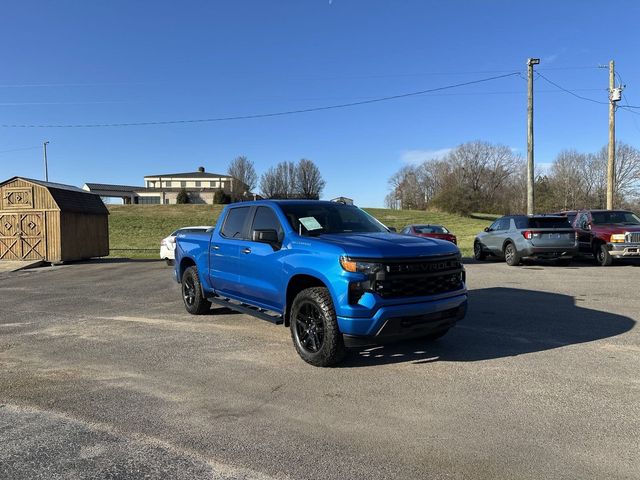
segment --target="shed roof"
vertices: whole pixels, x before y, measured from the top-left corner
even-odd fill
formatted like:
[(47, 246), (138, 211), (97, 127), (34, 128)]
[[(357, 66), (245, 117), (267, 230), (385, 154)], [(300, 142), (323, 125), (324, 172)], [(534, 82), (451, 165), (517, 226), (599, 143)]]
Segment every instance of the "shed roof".
[(1, 186), (14, 180), (18, 179), (32, 183), (47, 188), (59, 208), (64, 212), (69, 212), (99, 214), (110, 214), (99, 195), (86, 191), (74, 186), (32, 179), (25, 177), (13, 177), (1, 183)]

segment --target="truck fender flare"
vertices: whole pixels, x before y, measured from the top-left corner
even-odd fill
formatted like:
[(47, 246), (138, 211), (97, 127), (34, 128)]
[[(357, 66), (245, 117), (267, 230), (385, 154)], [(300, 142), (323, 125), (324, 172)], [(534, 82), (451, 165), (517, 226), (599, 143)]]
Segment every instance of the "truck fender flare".
[(290, 312), (291, 306), (296, 295), (301, 291), (307, 288), (316, 287), (320, 287), (327, 288), (335, 305), (335, 299), (329, 287), (329, 283), (315, 272), (296, 272), (287, 280), (285, 294), (285, 299), (283, 313), (284, 326), (288, 327), (290, 324)]

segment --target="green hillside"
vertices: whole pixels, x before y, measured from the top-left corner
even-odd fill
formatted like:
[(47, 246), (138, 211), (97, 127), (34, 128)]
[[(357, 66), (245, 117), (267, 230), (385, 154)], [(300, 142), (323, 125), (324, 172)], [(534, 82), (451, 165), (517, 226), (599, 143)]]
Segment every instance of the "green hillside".
[[(109, 205), (110, 216), (109, 220), (111, 256), (137, 258), (158, 258), (160, 240), (177, 228), (192, 225), (213, 225), (223, 207), (219, 205)], [(476, 215), (468, 217), (438, 212), (406, 210), (372, 209), (367, 208), (366, 210), (386, 225), (395, 227), (399, 230), (409, 223), (430, 223), (443, 224), (457, 235), (463, 255), (470, 256), (472, 252), (472, 242), (475, 234), (489, 224), (496, 216), (486, 215)]]

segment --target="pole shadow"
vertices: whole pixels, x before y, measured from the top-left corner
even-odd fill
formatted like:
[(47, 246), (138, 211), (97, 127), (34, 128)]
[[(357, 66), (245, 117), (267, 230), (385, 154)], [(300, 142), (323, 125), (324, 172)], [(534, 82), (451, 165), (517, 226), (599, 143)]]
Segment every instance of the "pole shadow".
[(580, 307), (571, 296), (560, 294), (511, 288), (496, 287), (469, 291), (469, 309), (466, 317), (445, 336), (436, 341), (414, 340), (369, 348), (354, 349), (340, 367), (357, 367), (406, 362), (418, 364), (440, 361), (459, 362), (472, 362), (528, 354), (607, 338), (622, 334), (634, 328), (636, 322), (631, 318), (607, 312)]

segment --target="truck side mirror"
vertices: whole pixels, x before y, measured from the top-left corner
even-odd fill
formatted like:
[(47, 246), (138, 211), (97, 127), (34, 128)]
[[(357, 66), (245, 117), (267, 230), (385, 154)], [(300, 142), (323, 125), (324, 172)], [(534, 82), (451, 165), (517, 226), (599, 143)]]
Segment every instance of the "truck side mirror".
[(278, 246), (279, 244), (278, 234), (276, 230), (270, 229), (266, 229), (262, 230), (252, 230), (251, 234), (251, 238), (253, 242), (267, 243), (273, 246)]
[(484, 232), (488, 232), (487, 233), (491, 231), (491, 228), (489, 227), (485, 227), (484, 230)]

